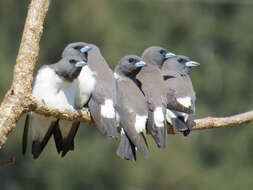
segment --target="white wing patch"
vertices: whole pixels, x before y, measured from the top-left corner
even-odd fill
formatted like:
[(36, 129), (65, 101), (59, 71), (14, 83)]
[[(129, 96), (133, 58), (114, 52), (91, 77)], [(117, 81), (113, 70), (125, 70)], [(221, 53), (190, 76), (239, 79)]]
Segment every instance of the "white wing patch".
[(114, 77), (115, 79), (119, 79), (121, 77), (116, 73), (114, 73)]
[(191, 106), (191, 97), (185, 96), (187, 97), (177, 98), (177, 101), (184, 106), (188, 108)]
[(110, 99), (106, 99), (104, 103), (104, 104), (101, 105), (101, 115), (106, 118), (113, 119), (111, 118), (115, 118), (115, 110), (113, 105), (113, 101)]
[(154, 113), (153, 112), (154, 116), (154, 121), (156, 126), (159, 127), (164, 127), (164, 120), (165, 120), (163, 112), (162, 107), (156, 107)]
[(175, 113), (168, 109), (166, 109), (166, 117), (167, 123), (168, 121), (171, 125), (172, 123), (171, 119), (173, 118), (177, 118), (177, 115)]
[(96, 77), (95, 79), (96, 73), (92, 71), (89, 67), (90, 66), (84, 66), (81, 71), (77, 80), (76, 79), (77, 87), (77, 93), (75, 99), (75, 103), (76, 107), (81, 108), (86, 104), (89, 99), (91, 94), (95, 87), (96, 83)]
[(138, 133), (143, 132), (145, 132), (146, 126), (147, 116), (144, 116), (136, 115), (135, 126), (135, 128)]

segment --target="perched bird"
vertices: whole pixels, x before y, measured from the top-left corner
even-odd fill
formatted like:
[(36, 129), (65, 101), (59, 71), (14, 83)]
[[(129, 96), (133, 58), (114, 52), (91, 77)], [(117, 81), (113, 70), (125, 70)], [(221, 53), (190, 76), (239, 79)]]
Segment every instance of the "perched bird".
[(175, 56), (175, 54), (169, 52), (164, 48), (157, 46), (152, 46), (146, 49), (145, 49), (142, 55), (142, 59), (147, 63), (147, 66), (141, 69), (141, 71), (137, 74), (138, 84), (145, 96), (147, 102), (148, 108), (148, 116), (147, 129), (155, 141), (158, 147), (163, 148), (167, 148), (167, 131), (166, 118), (167, 98), (165, 85), (162, 74), (161, 69), (166, 59), (170, 58)]
[[(73, 150), (74, 150), (74, 139), (77, 133), (80, 123), (81, 122), (71, 122), (62, 120), (58, 120), (58, 121), (55, 126), (54, 129), (53, 133), (57, 150), (60, 155), (61, 152), (61, 156), (64, 157), (68, 151)], [(75, 98), (74, 105), (75, 109), (82, 109), (83, 107), (88, 101), (95, 86), (95, 73), (91, 71), (90, 67), (87, 63), (87, 65), (83, 67), (79, 75), (75, 81)], [(76, 48), (81, 50), (82, 54), (77, 55), (73, 54), (66, 55), (63, 57), (74, 56), (78, 56), (80, 57), (87, 62), (88, 60), (87, 55), (88, 57), (88, 52), (92, 49), (88, 44), (84, 44), (77, 47)], [(63, 53), (67, 47), (71, 46), (71, 44), (70, 44), (64, 49)]]
[[(93, 82), (95, 78), (95, 86), (88, 103), (88, 107), (92, 117), (94, 120), (101, 134), (107, 137), (118, 137), (117, 124), (115, 119), (116, 113), (113, 104), (113, 91), (115, 87), (115, 80), (113, 76), (113, 72), (110, 68), (106, 62), (99, 49), (96, 45), (92, 44), (88, 44), (81, 42), (71, 43), (68, 47), (66, 47), (62, 55), (63, 56), (70, 55), (85, 55), (84, 53), (86, 45), (87, 45), (93, 49), (88, 53), (88, 64), (93, 72), (95, 72)], [(78, 79), (78, 80), (86, 82), (85, 76), (82, 71)]]
[[(82, 68), (88, 63), (79, 56), (70, 56), (62, 58), (59, 62), (49, 65), (45, 65), (39, 69), (38, 73), (35, 78), (33, 86), (32, 95), (43, 102), (60, 110), (63, 111), (67, 109), (74, 109), (75, 93), (75, 80), (79, 75)], [(50, 117), (45, 117), (41, 115), (34, 113), (29, 113), (26, 118), (23, 137), (23, 155), (26, 151), (28, 132), (30, 126), (32, 130), (32, 153), (35, 159), (39, 157), (40, 154), (43, 150), (51, 136), (54, 132), (56, 126), (58, 126), (66, 133), (61, 134), (64, 142), (66, 136), (66, 144), (61, 146), (69, 146), (66, 148), (70, 149), (73, 144), (73, 138), (71, 137), (72, 129), (72, 123), (67, 121), (61, 123), (56, 118)]]
[(190, 67), (194, 67), (200, 64), (189, 59), (188, 57), (180, 55), (176, 56), (171, 58), (167, 60), (164, 64), (162, 68), (163, 76), (168, 93), (172, 93), (175, 98), (176, 102), (177, 102), (184, 106), (186, 109), (185, 111), (179, 109), (175, 109), (171, 108), (167, 109), (166, 116), (169, 122), (173, 127), (174, 131), (183, 131), (185, 136), (189, 134), (194, 124), (195, 102), (196, 98), (192, 83), (189, 74)]
[(148, 153), (147, 150), (141, 139), (140, 134), (141, 134), (147, 147), (147, 142), (145, 137), (146, 129), (146, 124), (148, 116), (148, 109), (146, 101), (144, 96), (139, 88), (138, 88), (136, 80), (136, 76), (140, 71), (146, 64), (140, 57), (134, 55), (130, 55), (122, 58), (119, 62), (115, 69), (114, 75), (116, 80), (115, 99), (115, 106), (116, 110), (119, 115), (120, 119), (120, 124), (123, 129), (121, 131), (121, 140), (119, 146), (117, 150), (117, 154), (121, 157), (128, 160), (135, 161), (136, 159), (136, 148), (146, 157)]

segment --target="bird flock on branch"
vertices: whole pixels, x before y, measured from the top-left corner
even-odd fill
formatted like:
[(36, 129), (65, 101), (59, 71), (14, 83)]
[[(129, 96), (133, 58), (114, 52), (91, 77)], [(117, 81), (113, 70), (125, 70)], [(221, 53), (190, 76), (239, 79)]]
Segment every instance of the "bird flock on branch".
[[(136, 161), (136, 153), (137, 149), (145, 158), (148, 154), (148, 143), (145, 135), (149, 133), (159, 148), (167, 148), (167, 141), (168, 125), (171, 126), (174, 132), (182, 132), (184, 136), (188, 136), (194, 124), (195, 102), (195, 94), (189, 74), (190, 68), (200, 65), (186, 56), (173, 54), (165, 48), (157, 46), (152, 46), (145, 49), (140, 57), (136, 55), (128, 55), (120, 59), (113, 72), (107, 64), (99, 49), (96, 45), (83, 42), (75, 42), (66, 46), (62, 53), (61, 59), (56, 63), (42, 66), (38, 71), (33, 83), (32, 91), (32, 95), (46, 104), (54, 107), (62, 111), (69, 110), (84, 109), (90, 112), (91, 116), (100, 132), (103, 136), (111, 138), (121, 138), (116, 152), (121, 158), (132, 161)], [(77, 133), (80, 123), (62, 120), (52, 117), (48, 117), (32, 112), (27, 114), (25, 122), (23, 137), (23, 154), (26, 153), (28, 138), (28, 133), (30, 128), (32, 139), (32, 152), (34, 159), (38, 158), (51, 137), (53, 136), (57, 151), (63, 158), (69, 151), (74, 150), (74, 139)]]

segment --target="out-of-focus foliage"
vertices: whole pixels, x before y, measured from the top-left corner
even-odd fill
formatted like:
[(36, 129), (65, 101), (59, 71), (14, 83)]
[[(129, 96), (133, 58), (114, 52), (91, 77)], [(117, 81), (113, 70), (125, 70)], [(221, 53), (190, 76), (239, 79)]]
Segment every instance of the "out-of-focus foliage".
[[(193, 70), (191, 74), (197, 95), (196, 117), (215, 116), (223, 116), (238, 113), (252, 109), (253, 103), (252, 67), (253, 57), (253, 3), (240, 1), (236, 3), (219, 3), (219, 1), (185, 1), (153, 0), (149, 1), (139, 0), (106, 0), (102, 1), (86, 0), (71, 1), (67, 0), (52, 1), (46, 20), (37, 68), (43, 64), (55, 63), (59, 58), (64, 47), (70, 42), (79, 41), (91, 42), (98, 45), (109, 64), (113, 68), (121, 57), (127, 54), (140, 54), (147, 47), (151, 45), (161, 45), (178, 54), (184, 54), (201, 63), (200, 67)], [(252, 123), (247, 127), (231, 128), (193, 132), (189, 137), (185, 138), (180, 135), (168, 137), (168, 148), (164, 150), (158, 150), (149, 136), (150, 156), (146, 161), (139, 154), (137, 163), (132, 163), (122, 160), (115, 155), (118, 141), (106, 139), (100, 135), (95, 127), (89, 127), (83, 124), (76, 139), (75, 150), (62, 159), (57, 155), (53, 142), (48, 145), (38, 160), (33, 160), (31, 154), (21, 156), (21, 143), (24, 117), (18, 123), (17, 127), (10, 135), (4, 148), (0, 150), (0, 162), (4, 161), (13, 156), (16, 156), (16, 163), (0, 169), (0, 189), (6, 190), (55, 189), (53, 190), (84, 189), (136, 190), (145, 189), (192, 189), (197, 190), (220, 189), (225, 190), (252, 189), (253, 167), (253, 134)], [(0, 0), (0, 7), (0, 94), (1, 100), (11, 83), (12, 72), (22, 33), (27, 8), (29, 1)]]

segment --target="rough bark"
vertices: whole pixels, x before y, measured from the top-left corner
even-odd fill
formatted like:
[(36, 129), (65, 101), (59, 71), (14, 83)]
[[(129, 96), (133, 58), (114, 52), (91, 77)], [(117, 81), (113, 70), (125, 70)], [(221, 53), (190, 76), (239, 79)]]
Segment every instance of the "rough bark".
[(32, 0), (29, 6), (28, 12), (25, 24), (22, 38), (13, 74), (13, 80), (12, 85), (10, 89), (5, 96), (0, 106), (0, 149), (5, 142), (7, 138), (7, 136), (15, 127), (17, 122), (20, 118), (24, 112), (28, 111), (29, 106), (31, 103), (24, 97), (30, 94), (31, 90), (31, 83), (33, 79), (33, 71), (37, 60), (39, 49), (39, 42), (41, 38), (43, 27), (44, 19), (49, 6), (50, 0)]
[[(13, 82), (11, 88), (6, 94), (0, 106), (0, 149), (4, 145), (7, 139), (7, 135), (15, 128), (17, 122), (24, 113), (31, 111), (47, 116), (53, 116), (62, 119), (71, 121), (92, 122), (89, 113), (82, 110), (77, 111), (69, 110), (62, 112), (54, 108), (48, 106), (32, 97), (31, 92), (31, 85), (33, 78), (33, 73), (35, 65), (37, 61), (39, 50), (39, 44), (42, 33), (44, 20), (51, 0), (31, 0), (26, 20), (22, 38), (13, 75)], [(238, 126), (242, 124), (247, 123), (253, 120), (253, 110), (248, 112), (228, 117), (217, 118), (213, 117), (209, 117), (195, 120), (196, 125), (192, 130), (197, 130), (217, 128), (232, 126)], [(174, 134), (171, 131), (169, 133)]]

